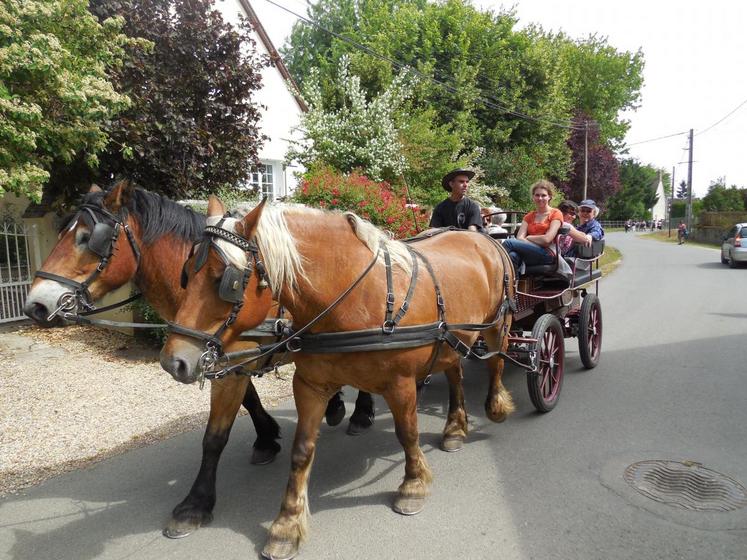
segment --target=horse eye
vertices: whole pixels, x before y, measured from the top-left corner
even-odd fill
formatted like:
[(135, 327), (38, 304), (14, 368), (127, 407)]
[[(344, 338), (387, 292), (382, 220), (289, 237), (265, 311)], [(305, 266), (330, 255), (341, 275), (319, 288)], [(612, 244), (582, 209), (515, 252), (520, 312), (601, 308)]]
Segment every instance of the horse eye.
[(79, 230), (76, 234), (76, 244), (79, 245), (83, 245), (87, 244), (90, 238), (90, 232), (88, 231), (83, 230)]

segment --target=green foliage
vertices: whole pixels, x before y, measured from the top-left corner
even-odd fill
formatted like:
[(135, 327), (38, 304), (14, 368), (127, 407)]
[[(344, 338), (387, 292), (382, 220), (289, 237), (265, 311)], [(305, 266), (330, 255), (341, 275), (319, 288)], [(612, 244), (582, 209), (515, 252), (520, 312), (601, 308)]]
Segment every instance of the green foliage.
[(340, 173), (332, 168), (326, 166), (310, 170), (305, 176), (299, 188), (293, 195), (293, 201), (319, 208), (354, 212), (375, 225), (389, 231), (395, 238), (406, 238), (414, 235), (427, 226), (429, 216), (423, 210), (407, 207), (406, 197), (386, 182), (378, 182), (370, 179), (357, 170), (347, 174)]
[[(126, 21), (124, 30), (129, 36), (147, 39), (154, 45), (149, 52), (130, 49), (125, 63), (114, 76), (118, 90), (128, 94), (133, 102), (131, 108), (109, 124), (112, 141), (101, 156), (98, 175), (89, 178), (106, 184), (114, 176), (127, 176), (143, 186), (173, 198), (194, 198), (225, 189), (236, 189), (246, 183), (251, 167), (258, 163), (257, 154), (264, 138), (259, 131), (260, 108), (252, 98), (261, 85), (260, 71), (263, 65), (256, 50), (247, 21), (236, 29), (223, 21), (212, 0), (91, 0), (91, 11), (101, 19), (120, 14)], [(61, 179), (54, 187), (62, 191), (65, 181)]]
[[(137, 322), (156, 324), (164, 324), (166, 323), (149, 303), (141, 298), (126, 306), (132, 311)], [(162, 347), (169, 335), (168, 328), (158, 328), (136, 329), (136, 336), (141, 340), (151, 345), (155, 348)]]
[(77, 159), (85, 168), (98, 164), (96, 155), (105, 147), (108, 139), (104, 125), (129, 104), (127, 96), (117, 92), (110, 81), (110, 72), (121, 64), (125, 47), (137, 49), (140, 45), (129, 40), (121, 33), (122, 19), (109, 19), (99, 23), (87, 10), (87, 0), (4, 0), (0, 6), (0, 151), (0, 193), (9, 192), (25, 195), (37, 202), (56, 162), (69, 163)]
[(651, 166), (641, 164), (632, 158), (621, 162), (619, 167), (621, 189), (610, 198), (605, 213), (605, 218), (611, 220), (622, 220), (631, 219), (638, 220), (651, 218), (651, 209), (656, 201), (656, 190), (658, 183), (658, 170)]
[(684, 199), (688, 197), (688, 191), (687, 182), (684, 180), (682, 180), (679, 185), (678, 189), (677, 190), (676, 197), (679, 199)]
[(740, 211), (745, 210), (745, 199), (747, 196), (747, 189), (742, 188), (740, 189), (733, 186), (728, 188), (723, 185), (718, 183), (712, 183), (709, 188), (708, 192), (702, 200), (703, 211), (722, 212)]
[[(417, 196), (428, 196), (428, 183), (437, 185), (436, 177), (459, 157), (478, 148), (483, 152), (477, 164), (485, 170), (484, 183), (508, 188), (516, 201), (525, 202), (527, 187), (542, 176), (566, 180), (574, 170), (567, 141), (570, 121), (579, 111), (600, 121), (601, 145), (623, 139), (628, 123), (617, 118), (622, 110), (636, 107), (641, 85), (642, 55), (618, 51), (594, 36), (584, 41), (573, 41), (564, 36), (547, 35), (539, 29), (514, 31), (517, 20), (514, 11), (480, 12), (466, 0), (449, 0), (433, 3), (422, 0), (320, 0), (309, 7), (309, 15), (320, 27), (297, 23), (282, 53), (296, 79), (303, 83), (315, 68), (322, 98), (329, 107), (343, 106), (336, 84), (336, 69), (341, 56), (350, 57), (350, 72), (358, 76), (368, 98), (373, 99), (391, 83), (402, 65), (409, 65), (420, 74), (399, 130), (415, 133), (401, 140), (408, 156), (429, 154), (432, 172), (418, 172), (422, 165), (412, 163), (413, 174), (428, 176), (428, 181), (412, 187)], [(383, 60), (329, 34), (325, 28), (387, 58)], [(458, 139), (439, 142), (435, 151), (428, 152), (427, 139)]]
[(286, 158), (298, 161), (307, 168), (316, 164), (329, 165), (343, 173), (358, 169), (375, 180), (392, 180), (403, 174), (406, 165), (395, 119), (395, 111), (402, 106), (411, 87), (405, 73), (398, 75), (381, 94), (368, 101), (360, 85), (360, 77), (350, 74), (348, 57), (344, 56), (340, 59), (336, 83), (341, 104), (338, 108), (324, 103), (318, 70), (313, 69), (304, 86), (303, 94), (310, 110), (301, 116), (301, 127), (304, 137), (302, 141), (291, 146)]

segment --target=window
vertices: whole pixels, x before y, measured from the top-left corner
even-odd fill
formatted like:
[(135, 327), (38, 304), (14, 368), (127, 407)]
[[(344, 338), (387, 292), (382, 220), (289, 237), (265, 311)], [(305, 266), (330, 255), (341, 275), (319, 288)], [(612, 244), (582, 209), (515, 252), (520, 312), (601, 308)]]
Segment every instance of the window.
[(257, 189), (261, 197), (267, 196), (270, 200), (274, 200), (276, 196), (275, 189), (275, 183), (272, 165), (259, 164), (260, 165), (252, 169), (249, 177), (248, 186)]

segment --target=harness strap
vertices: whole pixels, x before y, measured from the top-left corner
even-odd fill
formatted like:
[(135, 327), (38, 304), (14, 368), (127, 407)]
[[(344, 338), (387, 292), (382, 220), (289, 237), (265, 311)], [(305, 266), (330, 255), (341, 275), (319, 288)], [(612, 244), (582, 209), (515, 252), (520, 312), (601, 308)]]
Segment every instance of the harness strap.
[(393, 290), (393, 279), (391, 257), (388, 249), (384, 243), (379, 244), (384, 251), (384, 256), (386, 279), (387, 286), (385, 319), (383, 324), (382, 329), (387, 330), (388, 326), (392, 325), (392, 317), (394, 306), (395, 296)]
[(396, 315), (392, 321), (396, 327), (408, 311), (411, 299), (414, 294), (417, 285), (418, 273), (418, 262), (416, 254), (408, 246), (408, 250), (410, 254), (412, 262), (412, 271), (410, 284), (407, 293), (398, 313)]
[(436, 296), (436, 302), (439, 314), (439, 321), (446, 324), (446, 313), (445, 304), (441, 293), (440, 286), (430, 262), (423, 254), (413, 249), (411, 249), (423, 262), (432, 279)]

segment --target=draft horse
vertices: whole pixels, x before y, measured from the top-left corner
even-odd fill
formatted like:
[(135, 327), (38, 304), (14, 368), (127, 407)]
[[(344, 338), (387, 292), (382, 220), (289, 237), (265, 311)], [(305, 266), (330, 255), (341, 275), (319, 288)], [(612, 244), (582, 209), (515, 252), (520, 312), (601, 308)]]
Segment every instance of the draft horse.
[[(293, 314), (292, 332), (304, 334), (298, 339), (285, 341), (288, 349), (296, 350), (293, 385), (298, 421), (291, 457), (291, 472), (279, 514), (273, 523), (262, 555), (274, 559), (294, 557), (308, 529), (307, 484), (326, 400), (344, 384), (383, 396), (391, 409), (397, 437), (405, 451), (405, 475), (392, 508), (408, 516), (422, 510), (432, 476), (419, 444), (416, 408), (416, 382), (434, 371), (445, 371), (449, 382), (449, 408), (441, 446), (447, 450), (459, 450), (468, 430), (464, 400), (460, 349), (471, 347), (479, 333), (471, 328), (479, 325), (488, 345), (490, 381), (485, 407), (488, 418), (499, 423), (513, 410), (513, 401), (501, 381), (511, 315), (506, 303), (513, 301), (514, 273), (505, 250), (488, 237), (475, 232), (451, 231), (409, 245), (389, 239), (383, 232), (353, 214), (340, 214), (305, 208), (256, 207), (241, 220), (225, 218), (221, 201), (211, 196), (202, 258), (190, 258), (184, 265), (189, 278), (188, 297), (177, 313), (176, 324), (161, 352), (161, 365), (177, 379), (188, 383), (201, 375), (206, 363), (205, 338), (219, 332), (223, 350), (230, 350), (242, 331), (263, 321), (274, 297)], [(231, 268), (242, 271), (243, 304), (238, 310), (220, 297), (219, 290)], [(427, 339), (411, 346), (402, 342), (414, 333)], [(404, 334), (387, 347), (387, 334), (399, 332)], [(346, 348), (348, 334), (359, 342)], [(424, 268), (430, 271), (416, 276), (413, 271)]]

